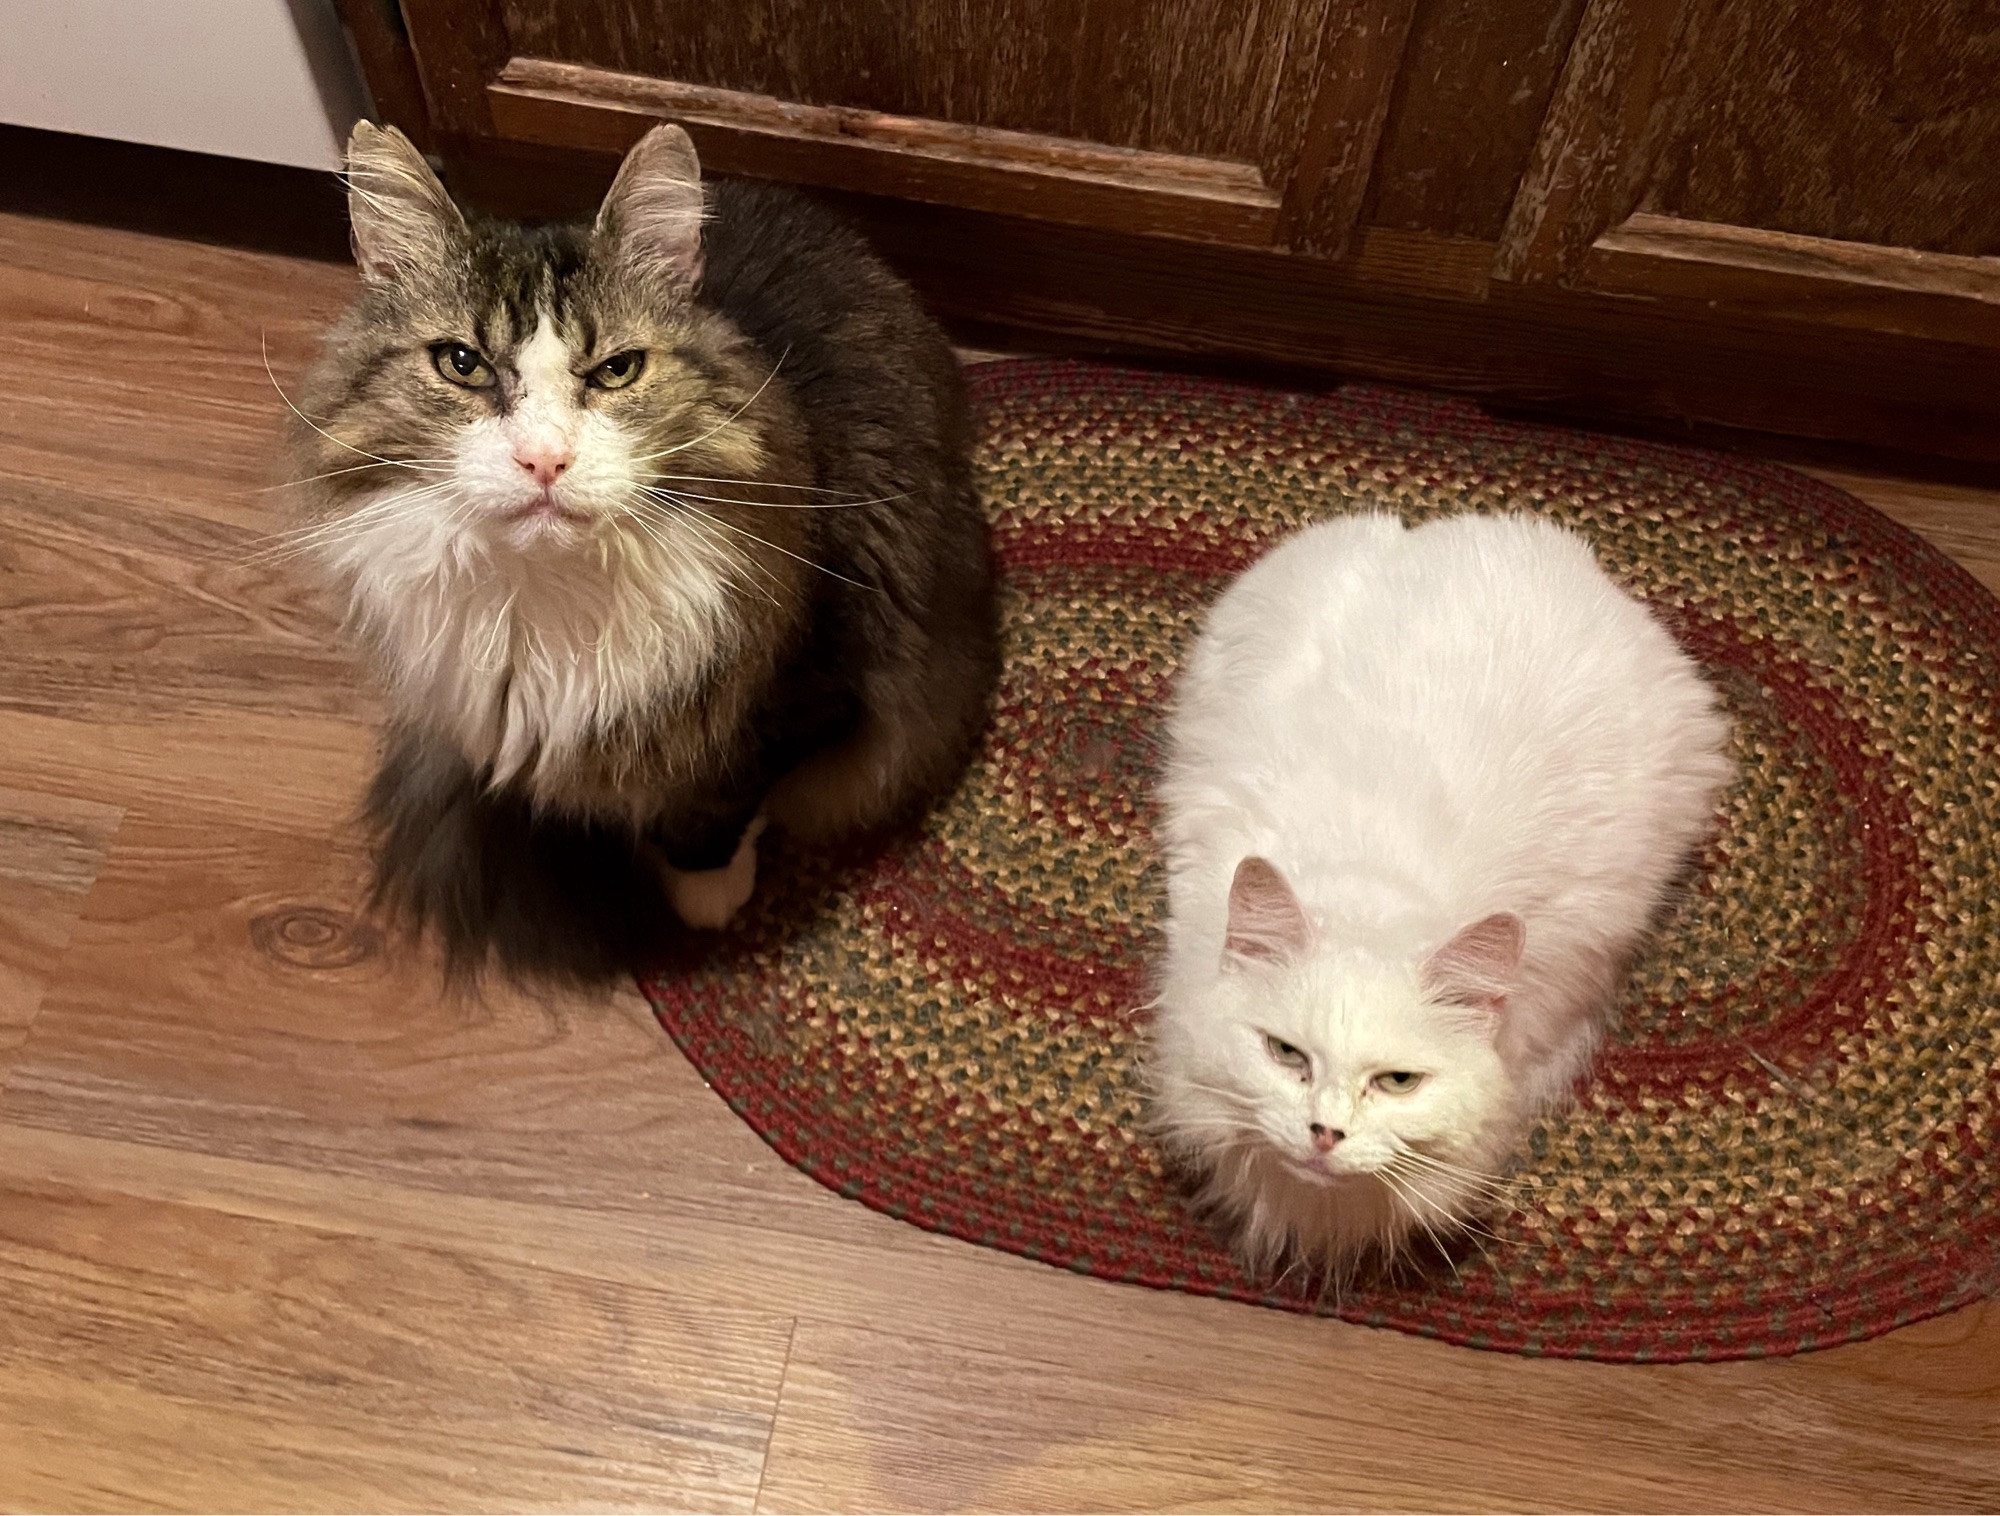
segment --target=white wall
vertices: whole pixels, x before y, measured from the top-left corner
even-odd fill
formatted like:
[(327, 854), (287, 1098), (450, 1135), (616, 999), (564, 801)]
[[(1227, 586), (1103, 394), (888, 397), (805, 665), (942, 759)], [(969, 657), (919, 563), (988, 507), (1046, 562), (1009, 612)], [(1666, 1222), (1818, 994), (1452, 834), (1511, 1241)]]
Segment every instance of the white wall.
[(0, 0), (0, 122), (314, 168), (337, 169), (348, 127), (367, 110), (366, 92), (330, 0)]

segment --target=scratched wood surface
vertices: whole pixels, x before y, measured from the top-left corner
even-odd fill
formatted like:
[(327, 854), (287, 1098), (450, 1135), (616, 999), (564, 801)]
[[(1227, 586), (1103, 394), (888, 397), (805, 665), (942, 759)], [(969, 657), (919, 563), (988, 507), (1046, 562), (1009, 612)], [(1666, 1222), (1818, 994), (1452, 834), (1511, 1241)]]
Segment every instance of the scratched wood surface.
[[(1988, 1304), (1866, 1344), (1783, 1362), (1655, 1369), (1528, 1361), (1071, 1276), (914, 1230), (840, 1200), (777, 1161), (680, 1059), (631, 992), (589, 1002), (501, 992), (447, 1000), (426, 958), (387, 945), (358, 911), (362, 859), (349, 817), (373, 753), (372, 703), (331, 643), (331, 618), (299, 581), (244, 558), (279, 521), (269, 486), (282, 407), (263, 364), (286, 383), (351, 285), (343, 267), (16, 216), (0, 218), (0, 1255), (0, 1507), (163, 1509), (1527, 1508), (1944, 1509), (2000, 1505), (2000, 1307)], [(2000, 589), (2000, 494), (1847, 470), (1828, 475), (1910, 523)]]

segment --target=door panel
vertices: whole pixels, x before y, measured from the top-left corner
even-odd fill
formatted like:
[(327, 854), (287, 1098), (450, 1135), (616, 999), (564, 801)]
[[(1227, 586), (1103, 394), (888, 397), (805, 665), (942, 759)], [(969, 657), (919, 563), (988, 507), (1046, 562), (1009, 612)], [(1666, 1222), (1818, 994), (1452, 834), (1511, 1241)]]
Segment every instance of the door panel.
[(680, 121), (719, 170), (1150, 235), (1345, 256), (1351, 249), (1417, 0), (1271, 0), (1233, 7), (1191, 0), (765, 0), (723, 7), (709, 0), (403, 0), (404, 13), (448, 157), (454, 139), (621, 151), (653, 120)]
[(710, 170), (1149, 234), (1263, 246), (1273, 240), (1281, 202), (1252, 164), (1142, 151), (844, 107), (799, 105), (764, 95), (674, 83), (564, 63), (516, 57), (487, 91), (497, 133), (507, 140), (619, 153), (662, 119), (683, 124)]
[(1709, 0), (1673, 64), (1679, 81), (1673, 114), (1654, 152), (1637, 209), (1681, 218), (1866, 244), (1959, 255), (2000, 255), (2000, 4), (1984, 0)]
[(1640, 212), (1595, 239), (1585, 267), (1585, 283), (1593, 289), (1726, 307), (1733, 312), (2000, 348), (2000, 258), (1969, 257), (1782, 233)]
[(711, 168), (832, 190), (934, 302), (961, 321), (1162, 350), (1248, 355), (1476, 390), (1843, 437), (1910, 438), (1965, 457), (1999, 457), (1990, 364), (2000, 342), (2000, 70), (1999, 0), (1176, 0), (356, 0), (343, 0), (384, 108), (429, 136), (455, 188), (488, 207), (537, 216), (585, 214), (626, 146), (656, 120), (683, 122)]
[(1878, 332), (2000, 347), (2000, 256), (2000, 239), (2000, 4), (1969, 0), (1591, 0), (1501, 241), (1495, 272), (1502, 279), (1559, 283), (1746, 318)]
[(1269, 0), (1256, 4), (1218, 5), (1197, 0), (757, 0), (628, 0), (583, 4), (567, 0), (505, 0), (500, 13), (514, 53), (820, 106), (839, 106), (1179, 155), (1261, 162), (1272, 140), (1293, 145), (1300, 134), (1303, 102), (1286, 77), (1300, 41), (1309, 55), (1339, 0)]
[(1498, 238), (1547, 111), (1583, 9), (1583, 0), (1424, 0), (1418, 6), (1388, 116), (1365, 220), (1371, 224), (1490, 241)]

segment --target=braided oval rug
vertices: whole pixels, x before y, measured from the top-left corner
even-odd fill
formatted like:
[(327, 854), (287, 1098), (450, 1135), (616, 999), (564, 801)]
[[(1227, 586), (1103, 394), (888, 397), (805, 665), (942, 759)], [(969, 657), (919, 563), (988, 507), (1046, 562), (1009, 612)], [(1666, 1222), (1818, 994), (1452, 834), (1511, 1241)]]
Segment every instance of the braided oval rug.
[[(768, 854), (758, 899), (728, 935), (645, 981), (663, 1025), (705, 1077), (781, 1156), (842, 1194), (926, 1228), (1115, 1280), (1247, 1299), (1521, 1353), (1664, 1362), (1782, 1354), (1868, 1337), (2000, 1288), (2000, 604), (1942, 554), (1845, 494), (1793, 472), (1710, 454), (1493, 420), (1466, 403), (1362, 386), (1309, 395), (1049, 360), (978, 367), (982, 481), (1005, 583), (1006, 668), (986, 746), (954, 796), (915, 833), (866, 858)], [(1734, 715), (1740, 773), (1694, 887), (1633, 971), (1614, 1039), (1572, 1111), (1539, 1127), (1520, 1166), (1519, 1204), (1465, 1257), (1320, 1299), (1259, 1286), (1194, 1218), (1144, 1133), (1134, 1063), (1163, 893), (1148, 837), (1157, 730), (1174, 672), (1208, 602), (1271, 542), (1308, 521), (1380, 504), (1412, 521), (1467, 510), (1529, 509), (1576, 527), (1712, 673)]]

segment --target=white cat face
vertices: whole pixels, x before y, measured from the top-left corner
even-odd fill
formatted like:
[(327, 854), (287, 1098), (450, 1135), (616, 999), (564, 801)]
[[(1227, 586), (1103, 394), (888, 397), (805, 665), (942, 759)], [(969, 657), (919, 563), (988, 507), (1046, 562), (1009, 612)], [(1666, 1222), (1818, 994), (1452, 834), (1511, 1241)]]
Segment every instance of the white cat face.
[(1412, 1228), (1442, 1235), (1490, 1203), (1501, 1188), (1492, 1166), (1514, 1134), (1501, 1131), (1515, 1107), (1509, 1074), (1495, 1046), (1509, 983), (1518, 969), (1524, 938), (1521, 920), (1505, 913), (1482, 918), (1416, 962), (1388, 962), (1340, 944), (1323, 943), (1283, 877), (1263, 858), (1244, 859), (1232, 884), (1226, 943), (1201, 1016), (1175, 1016), (1154, 1043), (1155, 1115), (1167, 1140), (1202, 1157), (1210, 1171), (1209, 1194), (1239, 1214), (1248, 1252), (1268, 1258), (1286, 1237), (1310, 1249), (1313, 1238), (1360, 1237), (1392, 1250)]
[(1350, 957), (1310, 958), (1286, 965), (1244, 965), (1224, 991), (1228, 1003), (1217, 1030), (1231, 1045), (1217, 1050), (1227, 1082), (1243, 1097), (1245, 1116), (1289, 1170), (1301, 1178), (1327, 1186), (1356, 1175), (1375, 1175), (1390, 1185), (1429, 1190), (1423, 1181), (1440, 1163), (1458, 1166), (1477, 1149), (1488, 1122), (1505, 1107), (1505, 1072), (1494, 1049), (1490, 1016), (1425, 1000), (1414, 971), (1387, 969)]

